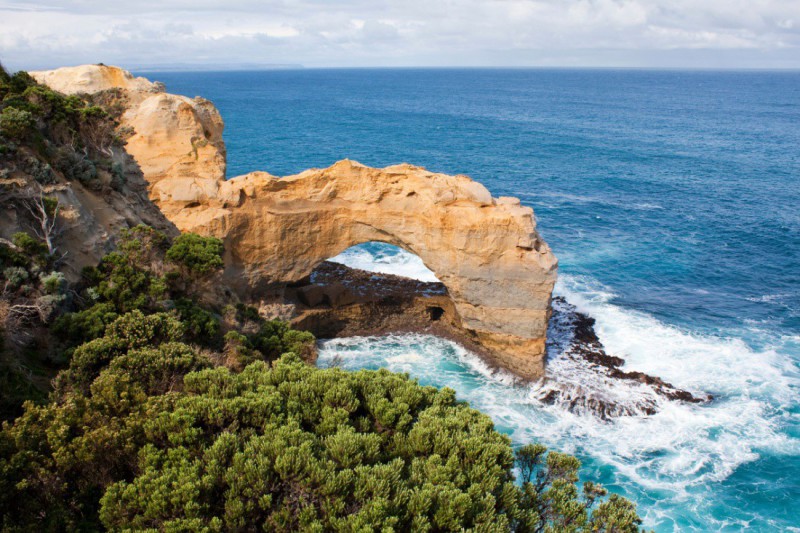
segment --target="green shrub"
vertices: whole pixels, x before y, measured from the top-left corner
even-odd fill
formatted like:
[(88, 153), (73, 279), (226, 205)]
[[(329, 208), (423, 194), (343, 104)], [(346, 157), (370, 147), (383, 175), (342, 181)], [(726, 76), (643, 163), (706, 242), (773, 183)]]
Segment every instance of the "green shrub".
[(12, 266), (4, 269), (3, 272), (3, 276), (6, 280), (9, 287), (13, 289), (18, 288), (29, 279), (29, 275), (26, 269), (18, 266)]
[(60, 294), (66, 285), (65, 276), (60, 272), (53, 271), (47, 274), (40, 275), (40, 279), (42, 286), (46, 293), (51, 294)]
[(25, 267), (30, 264), (30, 259), (23, 254), (0, 242), (0, 267), (14, 266)]
[(21, 166), (23, 171), (32, 177), (39, 183), (44, 185), (54, 183), (56, 180), (56, 176), (51, 165), (45, 161), (32, 156), (22, 158)]
[(287, 323), (280, 321), (266, 321), (261, 326), (258, 332), (248, 338), (250, 345), (255, 349), (262, 353), (265, 358), (269, 360), (274, 359), (284, 353), (292, 352), (302, 357), (307, 357), (315, 347), (315, 337), (309, 332), (292, 330)]
[(8, 84), (12, 93), (22, 94), (28, 87), (36, 85), (37, 83), (34, 78), (24, 71), (19, 71), (10, 76)]
[(15, 246), (17, 246), (21, 251), (23, 253), (41, 265), (45, 261), (48, 251), (47, 246), (45, 243), (25, 232), (18, 232), (13, 235), (12, 240)]
[(16, 140), (20, 140), (25, 138), (33, 128), (35, 124), (35, 119), (31, 112), (13, 107), (8, 106), (4, 108), (0, 114), (0, 134), (9, 139)]
[(207, 346), (216, 346), (219, 342), (219, 336), (221, 325), (219, 319), (210, 312), (202, 308), (193, 301), (186, 298), (181, 298), (175, 301), (175, 308), (178, 313), (180, 318), (186, 329), (187, 333), (194, 342)]
[(212, 237), (204, 237), (188, 232), (177, 237), (167, 252), (166, 258), (180, 267), (188, 274), (194, 278), (201, 277), (221, 268), (223, 264), (222, 254), (224, 250), (222, 240)]
[[(186, 329), (175, 316), (167, 313), (148, 315), (136, 310), (117, 318), (106, 327), (103, 336), (83, 344), (74, 350), (69, 367), (59, 374), (56, 385), (56, 392), (62, 395), (71, 390), (79, 390), (86, 391), (91, 383), (108, 364), (117, 357), (124, 355), (128, 350), (157, 347), (162, 344), (179, 342)], [(70, 324), (64, 324), (60, 327), (69, 327)]]
[(137, 309), (154, 310), (157, 302), (165, 296), (166, 292), (165, 281), (149, 271), (138, 268), (127, 255), (118, 252), (113, 252), (104, 257), (99, 268), (100, 280), (96, 289), (103, 300), (114, 303), (118, 312), (123, 313)]
[(131, 228), (122, 230), (117, 245), (118, 251), (134, 266), (139, 269), (152, 271), (163, 268), (164, 255), (169, 245), (169, 240), (164, 234), (148, 226), (141, 224)]
[(58, 151), (54, 159), (54, 163), (68, 180), (78, 181), (85, 185), (92, 187), (99, 186), (97, 169), (95, 163), (85, 155), (74, 151), (65, 147)]
[(53, 331), (69, 344), (80, 344), (103, 336), (107, 326), (119, 317), (114, 304), (107, 303), (97, 303), (87, 309), (77, 312), (63, 315), (56, 320), (53, 327)]

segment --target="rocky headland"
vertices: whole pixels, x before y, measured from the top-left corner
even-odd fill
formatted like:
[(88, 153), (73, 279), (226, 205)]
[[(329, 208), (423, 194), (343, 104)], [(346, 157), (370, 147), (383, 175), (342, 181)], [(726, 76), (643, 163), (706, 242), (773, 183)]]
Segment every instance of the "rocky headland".
[(545, 337), (550, 313), (550, 300), (557, 273), (557, 260), (537, 232), (533, 211), (514, 198), (493, 198), (486, 188), (468, 177), (438, 174), (405, 163), (377, 170), (346, 159), (326, 169), (315, 169), (281, 178), (260, 171), (226, 180), (222, 119), (210, 101), (165, 93), (164, 87), (110, 66), (89, 65), (31, 74), (39, 81), (67, 94), (122, 91), (125, 109), (120, 118), (121, 127), (131, 130), (126, 147), (148, 183), (150, 198), (179, 230), (223, 239), (226, 251), (226, 282), (241, 295), (275, 302), (282, 298), (287, 286), (307, 278), (316, 266), (351, 246), (374, 240), (397, 245), (419, 256), (445, 286), (454, 311), (451, 318), (464, 337), (492, 353), (501, 366), (528, 380), (544, 376)]

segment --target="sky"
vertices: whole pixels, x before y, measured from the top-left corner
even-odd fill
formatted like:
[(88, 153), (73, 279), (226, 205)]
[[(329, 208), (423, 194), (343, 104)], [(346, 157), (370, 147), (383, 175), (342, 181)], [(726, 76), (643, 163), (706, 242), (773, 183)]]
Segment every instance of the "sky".
[(255, 68), (273, 65), (301, 65), (307, 67), (361, 67), (426, 66), (720, 68), (800, 68), (800, 0), (343, 0), (338, 2), (319, 0), (108, 0), (0, 1), (0, 60), (9, 70), (36, 69), (101, 62), (138, 70), (179, 68), (196, 69)]

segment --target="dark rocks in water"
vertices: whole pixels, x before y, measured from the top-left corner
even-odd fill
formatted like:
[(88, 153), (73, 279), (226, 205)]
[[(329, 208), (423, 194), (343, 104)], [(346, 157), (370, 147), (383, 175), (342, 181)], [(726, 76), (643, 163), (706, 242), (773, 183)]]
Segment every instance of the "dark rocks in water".
[[(608, 354), (596, 334), (594, 319), (579, 311), (562, 297), (555, 297), (548, 341), (548, 360), (551, 370), (539, 389), (538, 399), (548, 404), (558, 404), (572, 412), (589, 412), (603, 419), (608, 419), (624, 416), (656, 414), (661, 401), (658, 397), (671, 401), (679, 401), (691, 403), (705, 403), (714, 399), (709, 395), (697, 396), (688, 391), (680, 389), (660, 378), (636, 371), (625, 371), (621, 368), (625, 363), (624, 359)], [(611, 390), (626, 382), (640, 384), (644, 388), (633, 390), (623, 390), (616, 392)]]
[[(620, 369), (625, 363), (624, 359), (607, 354), (594, 329), (595, 319), (574, 310), (575, 318), (574, 342), (578, 344), (577, 348), (587, 361), (599, 366), (607, 368), (610, 376), (619, 379), (634, 380), (651, 386), (660, 394), (670, 399), (694, 403), (705, 403), (714, 399), (710, 394), (702, 398), (697, 397), (687, 391), (681, 390), (657, 377), (636, 371), (626, 372)], [(566, 303), (563, 298), (557, 297), (562, 300)]]
[(438, 282), (426, 282), (396, 275), (370, 272), (348, 267), (342, 264), (329, 261), (325, 261), (315, 268), (311, 276), (313, 286), (329, 287), (336, 284), (341, 284), (357, 295), (359, 300), (382, 301), (401, 299), (405, 300), (418, 296), (446, 295), (447, 291), (444, 285)]
[[(501, 367), (492, 358), (492, 354), (484, 351), (458, 327), (458, 316), (443, 284), (420, 281), (395, 275), (364, 271), (333, 262), (324, 262), (315, 269), (308, 280), (291, 288), (298, 314), (292, 321), (295, 327), (311, 330), (320, 338), (411, 332), (429, 333), (450, 339), (479, 354), (491, 367)], [(539, 383), (521, 383), (532, 388), (537, 398), (544, 403), (559, 406), (575, 413), (589, 413), (604, 420), (627, 416), (654, 415), (665, 401), (700, 403), (712, 400), (710, 396), (692, 394), (658, 378), (641, 372), (623, 370), (624, 359), (607, 353), (595, 330), (595, 320), (577, 309), (563, 298), (555, 297), (548, 335), (548, 364), (547, 377)]]

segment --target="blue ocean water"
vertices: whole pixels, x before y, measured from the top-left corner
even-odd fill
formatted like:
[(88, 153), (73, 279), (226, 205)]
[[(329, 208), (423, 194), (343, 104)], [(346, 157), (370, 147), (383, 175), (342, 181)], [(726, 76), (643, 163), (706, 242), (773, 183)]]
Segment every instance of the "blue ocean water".
[[(608, 422), (537, 403), (526, 388), (514, 388), (504, 376), (493, 374), (465, 350), (444, 340), (419, 335), (335, 340), (323, 345), (321, 364), (335, 360), (349, 368), (385, 366), (417, 376), (423, 383), (454, 387), (460, 396), (491, 415), (516, 443), (537, 440), (579, 455), (588, 476), (635, 500), (649, 527), (662, 531), (800, 530), (800, 284), (800, 72), (726, 72), (615, 70), (346, 69), (208, 73), (142, 73), (167, 84), (169, 92), (203, 96), (215, 102), (225, 119), (230, 177), (258, 169), (282, 176), (349, 158), (377, 167), (405, 161), (446, 173), (465, 173), (484, 183), (495, 196), (514, 195), (535, 209), (540, 231), (561, 261), (557, 291), (597, 320), (598, 334), (610, 352), (627, 359), (627, 368), (653, 373), (683, 388), (715, 394), (716, 401), (708, 406), (663, 405), (660, 413)], [(430, 276), (406, 254), (373, 245), (346, 252), (351, 263), (396, 264), (403, 272)], [(566, 367), (554, 356), (551, 367), (565, 379), (582, 379), (579, 370)]]

